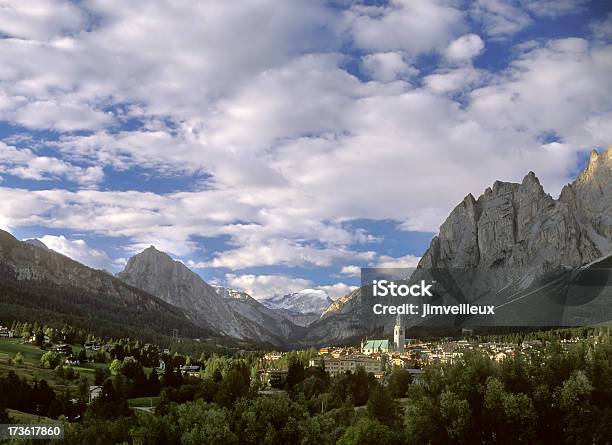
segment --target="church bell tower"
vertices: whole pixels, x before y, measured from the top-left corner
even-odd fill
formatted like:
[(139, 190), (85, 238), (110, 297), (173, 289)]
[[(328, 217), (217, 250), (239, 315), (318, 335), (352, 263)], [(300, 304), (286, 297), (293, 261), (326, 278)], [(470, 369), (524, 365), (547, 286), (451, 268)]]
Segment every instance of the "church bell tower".
[(397, 316), (396, 323), (394, 329), (394, 346), (395, 352), (403, 353), (405, 349), (405, 329), (402, 323), (401, 315), (399, 313)]

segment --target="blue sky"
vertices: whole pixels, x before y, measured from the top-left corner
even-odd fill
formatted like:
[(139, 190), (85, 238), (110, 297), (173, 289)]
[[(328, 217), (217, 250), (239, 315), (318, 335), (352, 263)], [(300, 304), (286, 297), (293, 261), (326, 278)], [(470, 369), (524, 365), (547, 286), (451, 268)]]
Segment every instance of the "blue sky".
[(468, 192), (477, 196), (496, 179), (518, 181), (532, 169), (553, 197), (578, 173), (590, 150), (608, 147), (612, 140), (612, 10), (607, 1), (559, 0), (461, 0), (323, 1), (277, 0), (209, 1), (36, 1), (6, 1), (0, 9), (0, 226), (21, 239), (39, 237), (50, 247), (94, 267), (120, 271), (128, 257), (152, 244), (171, 254), (210, 281), (247, 291), (259, 298), (309, 287), (322, 287), (335, 299), (359, 283), (359, 266), (414, 266), (449, 212)]

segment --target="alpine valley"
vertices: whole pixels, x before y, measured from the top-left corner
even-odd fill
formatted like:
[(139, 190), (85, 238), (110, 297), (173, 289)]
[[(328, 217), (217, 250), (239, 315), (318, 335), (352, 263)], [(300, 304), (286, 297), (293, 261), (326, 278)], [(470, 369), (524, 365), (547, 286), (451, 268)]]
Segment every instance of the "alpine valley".
[[(153, 338), (167, 335), (177, 328), (181, 336), (196, 338), (222, 337), (285, 349), (308, 346), (349, 342), (373, 332), (389, 332), (395, 317), (374, 316), (372, 297), (358, 289), (334, 301), (322, 290), (312, 289), (256, 300), (246, 293), (209, 284), (183, 264), (152, 246), (129, 259), (123, 271), (114, 276), (104, 271), (92, 269), (48, 248), (38, 240), (19, 241), (6, 231), (0, 231), (0, 323), (15, 319), (28, 320), (35, 310), (38, 316), (79, 326), (96, 326), (100, 334)], [(439, 270), (438, 281), (458, 291), (453, 294), (442, 293), (438, 303), (459, 299), (459, 303), (488, 304), (499, 308), (498, 325), (573, 325), (595, 313), (600, 314), (600, 322), (611, 321), (612, 294), (598, 293), (585, 304), (577, 304), (568, 296), (551, 299), (549, 290), (576, 280), (590, 269), (611, 268), (612, 238), (612, 147), (603, 153), (592, 152), (587, 165), (574, 181), (563, 188), (557, 200), (547, 194), (533, 172), (528, 173), (521, 183), (496, 182), (478, 198), (468, 195), (454, 208), (422, 257), (411, 279), (421, 281), (430, 270)], [(452, 319), (452, 327), (477, 326), (487, 324), (483, 319), (465, 317)], [(416, 327), (420, 321), (407, 320), (408, 327)], [(409, 303), (390, 299), (383, 304)]]

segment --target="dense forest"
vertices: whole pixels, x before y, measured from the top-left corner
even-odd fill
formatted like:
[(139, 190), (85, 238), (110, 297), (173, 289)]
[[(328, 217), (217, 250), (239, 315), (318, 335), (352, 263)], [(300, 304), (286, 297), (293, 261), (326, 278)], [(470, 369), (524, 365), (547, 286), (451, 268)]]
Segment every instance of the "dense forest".
[[(4, 407), (22, 403), (26, 394), (36, 404), (45, 404), (46, 414), (66, 423), (66, 438), (52, 443), (83, 444), (285, 444), (289, 443), (312, 444), (502, 444), (607, 444), (612, 439), (612, 328), (601, 327), (504, 336), (500, 340), (519, 344), (526, 338), (541, 339), (541, 347), (527, 349), (498, 362), (477, 351), (467, 352), (455, 363), (427, 367), (421, 379), (413, 381), (403, 369), (395, 369), (381, 381), (362, 370), (331, 377), (322, 368), (306, 366), (309, 351), (296, 352), (286, 356), (288, 374), (277, 386), (278, 390), (261, 393), (258, 375), (262, 357), (255, 352), (226, 356), (203, 354), (197, 358), (175, 354), (164, 358), (167, 362), (165, 372), (145, 375), (141, 362), (148, 359), (139, 343), (119, 344), (110, 356), (107, 369), (96, 373), (96, 383), (102, 386), (101, 396), (88, 405), (83, 400), (84, 394), (66, 395), (51, 394), (46, 383), (36, 382), (33, 386), (10, 375), (0, 379), (0, 415), (7, 421)], [(159, 401), (155, 413), (134, 412), (126, 403), (130, 397), (159, 394)], [(182, 376), (177, 366), (196, 362), (202, 366), (200, 378)], [(67, 421), (74, 413), (69, 410), (81, 410), (79, 421)], [(68, 407), (61, 402), (69, 397), (77, 401)]]

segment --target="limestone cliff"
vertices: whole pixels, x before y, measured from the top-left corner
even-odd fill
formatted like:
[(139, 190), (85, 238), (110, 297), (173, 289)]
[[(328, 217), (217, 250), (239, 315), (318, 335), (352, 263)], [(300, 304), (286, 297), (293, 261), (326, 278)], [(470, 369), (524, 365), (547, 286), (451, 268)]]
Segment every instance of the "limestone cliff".
[[(488, 291), (501, 289), (510, 282), (523, 279), (525, 287), (542, 275), (564, 267), (575, 268), (610, 254), (612, 249), (612, 147), (602, 153), (592, 152), (587, 166), (573, 182), (564, 187), (558, 200), (546, 193), (534, 173), (530, 171), (520, 183), (496, 182), (476, 200), (470, 193), (452, 211), (440, 228), (418, 265), (418, 269), (449, 269), (460, 270), (471, 287), (467, 295), (475, 300)], [(335, 302), (318, 322), (311, 325), (305, 343), (311, 340), (321, 343), (353, 337), (358, 331), (365, 333), (387, 321), (371, 317), (371, 305), (363, 299), (360, 292), (356, 291)]]

